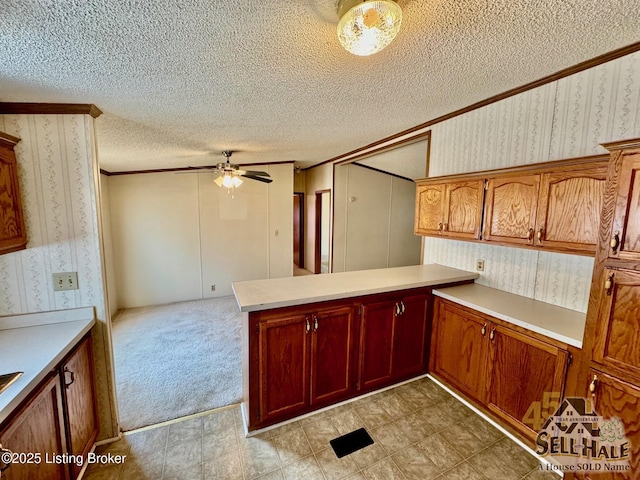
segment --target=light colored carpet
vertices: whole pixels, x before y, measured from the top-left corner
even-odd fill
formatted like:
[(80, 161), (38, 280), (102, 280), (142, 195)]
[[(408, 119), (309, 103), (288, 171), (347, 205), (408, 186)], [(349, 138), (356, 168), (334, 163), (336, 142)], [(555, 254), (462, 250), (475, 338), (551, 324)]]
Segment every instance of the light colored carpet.
[(240, 402), (242, 389), (240, 313), (234, 297), (217, 298), (122, 310), (115, 318), (113, 324), (113, 338), (116, 382), (121, 425), (121, 429), (126, 431), (231, 404)]

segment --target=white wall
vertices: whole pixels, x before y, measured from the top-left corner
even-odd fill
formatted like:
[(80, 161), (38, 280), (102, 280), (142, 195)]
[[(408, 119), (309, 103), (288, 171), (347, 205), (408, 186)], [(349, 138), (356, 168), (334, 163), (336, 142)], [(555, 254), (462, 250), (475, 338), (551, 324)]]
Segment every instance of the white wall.
[(291, 276), (293, 266), (293, 167), (290, 163), (259, 167), (268, 171), (273, 179), (271, 185), (247, 179), (233, 194), (213, 183), (213, 175), (208, 173), (178, 174), (172, 172), (110, 176), (109, 181), (113, 244), (119, 308), (126, 308), (219, 296), (232, 295), (231, 285), (233, 281)]
[(415, 184), (411, 181), (402, 179), (354, 164), (335, 166), (335, 200), (333, 272), (339, 272), (420, 264), (421, 239), (413, 234), (413, 225), (415, 202)]
[[(469, 172), (604, 153), (600, 143), (631, 138), (640, 136), (640, 53), (634, 53), (451, 119), (433, 126), (431, 140), (430, 176)], [(476, 258), (485, 259), (485, 270), (478, 282), (493, 287), (580, 311), (586, 312), (593, 264), (593, 258), (427, 237), (424, 248), (424, 263), (437, 263), (474, 271)]]
[[(116, 414), (108, 322), (109, 312), (105, 300), (102, 261), (100, 213), (98, 206), (99, 185), (98, 181), (94, 119), (88, 115), (0, 115), (0, 130), (22, 139), (16, 148), (20, 188), (28, 238), (27, 249), (0, 256), (0, 315), (31, 313), (80, 307), (95, 307), (98, 324), (93, 330), (94, 348), (100, 428), (99, 439), (109, 438), (117, 435)], [(78, 272), (78, 290), (53, 292), (52, 272)]]
[[(99, 201), (102, 215), (102, 226), (104, 250), (104, 255), (105, 263), (104, 268), (106, 276), (106, 280), (107, 302), (111, 316), (115, 314), (118, 308), (118, 298), (116, 285), (114, 256), (113, 251), (113, 245), (111, 227), (111, 218), (110, 203), (107, 201)], [(100, 186), (101, 198), (109, 199), (109, 177), (102, 174), (100, 176)]]

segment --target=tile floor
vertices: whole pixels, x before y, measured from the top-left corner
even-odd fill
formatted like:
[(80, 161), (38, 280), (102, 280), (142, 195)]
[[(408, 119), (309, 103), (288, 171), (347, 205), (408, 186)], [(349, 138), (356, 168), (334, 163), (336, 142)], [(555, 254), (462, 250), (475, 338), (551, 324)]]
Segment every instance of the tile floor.
[[(240, 408), (235, 407), (164, 426), (125, 435), (120, 441), (97, 448), (99, 453), (127, 454), (123, 465), (91, 466), (84, 478), (88, 480), (130, 480), (160, 479), (167, 480), (277, 479), (330, 480), (345, 479), (492, 480), (559, 480), (558, 476), (550, 472), (539, 471), (537, 459), (528, 453), (429, 379), (425, 378), (352, 402), (249, 438), (244, 438)], [(337, 458), (329, 444), (329, 440), (364, 426), (376, 443), (341, 459)]]

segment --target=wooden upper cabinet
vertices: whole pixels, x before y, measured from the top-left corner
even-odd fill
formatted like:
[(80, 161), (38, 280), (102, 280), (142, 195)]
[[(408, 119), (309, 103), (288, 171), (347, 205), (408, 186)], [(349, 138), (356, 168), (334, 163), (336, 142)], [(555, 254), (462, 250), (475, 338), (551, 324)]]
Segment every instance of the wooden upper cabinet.
[(443, 235), (453, 237), (479, 239), (482, 219), (482, 207), (484, 192), (484, 180), (475, 180), (477, 181), (459, 182), (447, 185), (445, 201), (443, 231)]
[(640, 273), (606, 269), (606, 283), (601, 286), (602, 290), (599, 307), (595, 342), (593, 350), (593, 361), (600, 364), (617, 369), (640, 379), (640, 331), (638, 324), (640, 313)]
[(415, 234), (430, 235), (436, 235), (441, 234), (443, 226), (444, 207), (445, 203), (446, 184), (434, 184), (418, 185), (416, 193), (415, 230)]
[(618, 181), (617, 195), (610, 238), (609, 257), (635, 262), (640, 261), (640, 152), (628, 153), (624, 152), (615, 152), (624, 157), (617, 177)]
[(415, 233), (425, 235), (441, 235), (460, 238), (479, 239), (482, 216), (482, 206), (484, 190), (484, 180), (478, 180), (448, 183), (421, 184), (417, 185), (416, 200)]
[(561, 250), (568, 250), (576, 252), (594, 253), (597, 241), (607, 173), (606, 165), (600, 167), (583, 170), (543, 174), (541, 180), (534, 240), (536, 245)]
[(540, 174), (489, 179), (487, 185), (487, 194), (485, 203), (483, 240), (493, 241), (533, 245), (537, 206), (537, 202), (540, 180)]
[(14, 147), (20, 139), (0, 132), (0, 254), (12, 252), (26, 248), (27, 240), (18, 181), (18, 173)]

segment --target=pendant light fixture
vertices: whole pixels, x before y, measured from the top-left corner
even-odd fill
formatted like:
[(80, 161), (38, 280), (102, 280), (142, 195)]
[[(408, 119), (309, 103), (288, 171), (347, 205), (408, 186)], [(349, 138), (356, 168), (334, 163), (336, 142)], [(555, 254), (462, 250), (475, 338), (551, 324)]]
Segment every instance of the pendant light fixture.
[(399, 32), (402, 18), (402, 12), (400, 6), (395, 2), (391, 0), (340, 0), (338, 6), (339, 21), (337, 31), (339, 41), (344, 48), (351, 53), (360, 56), (366, 56), (379, 52), (390, 44)]

